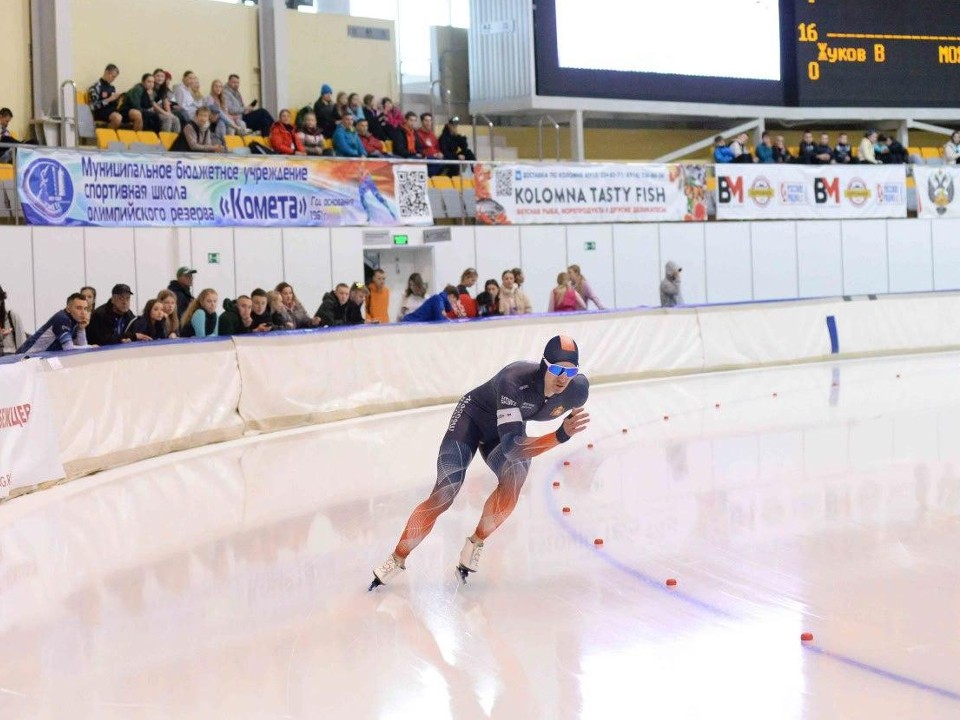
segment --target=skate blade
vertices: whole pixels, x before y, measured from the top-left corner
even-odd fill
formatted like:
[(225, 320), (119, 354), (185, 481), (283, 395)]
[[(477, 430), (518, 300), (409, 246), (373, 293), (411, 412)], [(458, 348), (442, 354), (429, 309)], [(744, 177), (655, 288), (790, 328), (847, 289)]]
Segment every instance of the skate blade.
[(466, 585), (468, 577), (470, 573), (474, 572), (463, 565), (459, 563), (455, 570), (456, 575), (461, 585)]
[(368, 592), (372, 591), (378, 587), (385, 585), (378, 577), (374, 576), (374, 578), (369, 587)]

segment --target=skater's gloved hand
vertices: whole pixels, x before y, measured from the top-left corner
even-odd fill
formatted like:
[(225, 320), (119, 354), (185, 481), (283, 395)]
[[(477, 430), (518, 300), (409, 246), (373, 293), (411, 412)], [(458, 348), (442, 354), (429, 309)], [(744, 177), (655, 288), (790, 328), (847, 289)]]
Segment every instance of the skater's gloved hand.
[(582, 407), (576, 408), (566, 417), (557, 433), (558, 438), (561, 442), (565, 442), (569, 438), (585, 429), (589, 422), (590, 418), (589, 413)]

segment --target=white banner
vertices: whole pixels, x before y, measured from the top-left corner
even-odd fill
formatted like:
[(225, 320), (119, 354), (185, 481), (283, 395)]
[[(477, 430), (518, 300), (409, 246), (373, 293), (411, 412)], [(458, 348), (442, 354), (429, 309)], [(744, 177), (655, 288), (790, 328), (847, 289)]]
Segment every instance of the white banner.
[(917, 202), (917, 217), (922, 218), (960, 218), (960, 200), (957, 196), (957, 189), (960, 185), (960, 167), (953, 165), (949, 166), (934, 167), (914, 166), (914, 177), (916, 186)]
[(475, 166), (476, 218), (479, 223), (498, 225), (688, 221), (706, 221), (706, 169), (699, 165), (605, 164), (486, 165), (482, 163)]
[(40, 364), (42, 360), (27, 360), (22, 362), (0, 365), (0, 498), (7, 497), (14, 488), (32, 485), (65, 477), (59, 458), (58, 433), (53, 418), (52, 408)]
[(716, 203), (718, 220), (735, 219), (761, 220), (768, 219), (789, 219), (902, 218), (907, 216), (906, 191), (906, 165), (873, 165), (725, 164), (716, 166)]

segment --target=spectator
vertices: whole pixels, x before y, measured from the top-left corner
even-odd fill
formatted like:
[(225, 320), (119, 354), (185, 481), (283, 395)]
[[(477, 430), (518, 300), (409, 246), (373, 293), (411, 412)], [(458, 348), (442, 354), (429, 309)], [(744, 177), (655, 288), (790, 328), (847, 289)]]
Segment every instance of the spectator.
[(334, 290), (325, 294), (315, 316), (320, 319), (323, 326), (362, 325), (364, 321), (361, 311), (360, 305), (351, 301), (351, 287), (344, 283), (339, 283)]
[(447, 285), (442, 292), (428, 298), (415, 310), (406, 314), (403, 319), (404, 322), (432, 322), (445, 321), (449, 319), (446, 313), (451, 312), (462, 318), (463, 313), (456, 287), (452, 285)]
[(423, 153), (424, 149), (416, 131), (417, 115), (413, 111), (405, 113), (404, 122), (395, 132), (394, 147), (394, 154), (400, 157), (418, 159), (423, 158)]
[(469, 266), (461, 274), (460, 283), (457, 287), (459, 295), (470, 295), (470, 290), (476, 283), (478, 276), (477, 270)]
[(567, 272), (560, 272), (557, 277), (557, 286), (551, 291), (548, 303), (548, 312), (570, 312), (578, 310), (585, 310), (587, 306), (584, 300), (576, 290)]
[(366, 314), (368, 319), (381, 324), (389, 323), (389, 306), (390, 290), (385, 286), (386, 276), (384, 269), (378, 268), (373, 271), (372, 283), (369, 286), (369, 292), (366, 302)]
[(228, 336), (269, 331), (271, 328), (269, 323), (256, 324), (253, 317), (253, 302), (249, 296), (241, 295), (234, 301), (224, 300), (224, 310), (219, 319), (219, 335)]
[(817, 147), (813, 140), (813, 136), (812, 132), (808, 130), (803, 133), (801, 141), (799, 145), (797, 162), (804, 164), (818, 164), (817, 155)]
[(268, 306), (267, 293), (261, 288), (256, 288), (251, 294), (252, 311), (251, 314), (256, 331), (269, 331), (272, 327), (271, 317), (268, 311)]
[[(432, 160), (443, 160), (443, 154), (440, 148), (439, 141), (433, 130), (433, 117), (431, 113), (425, 112), (420, 115), (421, 127), (416, 131), (419, 142), (423, 149), (422, 154), (424, 158)], [(444, 166), (440, 164), (431, 163), (428, 167), (428, 175), (432, 176), (437, 175), (443, 172)]]
[(909, 159), (907, 149), (898, 141), (892, 137), (880, 135), (878, 141), (883, 150), (876, 153), (883, 164), (906, 164)]
[(17, 348), (25, 342), (26, 336), (24, 326), (20, 317), (6, 306), (7, 294), (0, 286), (0, 356), (12, 354), (16, 354)]
[(509, 271), (513, 273), (514, 279), (514, 284), (517, 286), (522, 288), (525, 281), (525, 277), (523, 272), (520, 267), (514, 267)]
[(672, 307), (684, 304), (681, 291), (681, 279), (682, 267), (678, 267), (676, 263), (672, 261), (668, 261), (665, 266), (665, 275), (660, 285), (660, 299), (662, 307)]
[(833, 151), (831, 147), (829, 136), (827, 133), (822, 133), (819, 142), (816, 146), (815, 155), (816, 164), (831, 164), (835, 163)]
[(500, 287), (498, 283), (495, 279), (487, 279), (484, 291), (477, 296), (476, 301), (478, 308), (478, 317), (498, 316), (502, 314), (500, 311)]
[(580, 266), (576, 264), (570, 264), (568, 268), (569, 277), (572, 283), (574, 288), (586, 303), (592, 301), (599, 310), (605, 309), (602, 303), (593, 291), (582, 274)]
[(113, 345), (129, 341), (125, 336), (125, 331), (135, 316), (130, 307), (132, 292), (129, 286), (125, 284), (118, 284), (113, 287), (110, 300), (96, 309), (91, 316), (87, 333), (89, 342), (94, 345), (102, 346)]
[[(458, 133), (460, 118), (454, 115), (446, 124), (439, 138), (439, 147), (445, 160), (472, 162), (476, 160), (475, 154), (470, 149), (466, 137)], [(452, 177), (460, 174), (461, 169), (459, 165), (448, 165), (445, 172)]]
[(129, 322), (124, 334), (125, 339), (129, 341), (149, 341), (166, 339), (168, 335), (166, 317), (161, 301), (155, 298), (147, 301), (142, 314)]
[(325, 144), (325, 137), (318, 126), (316, 114), (311, 110), (303, 114), (303, 122), (297, 132), (297, 136), (306, 154), (312, 156), (332, 155), (332, 151), (326, 149)]
[(363, 99), (363, 105), (364, 115), (367, 119), (370, 132), (378, 139), (382, 141), (388, 140), (390, 136), (387, 133), (382, 121), (382, 115), (374, 105), (375, 97), (373, 94), (366, 94)]
[[(167, 288), (158, 293), (157, 299), (161, 304), (165, 315), (166, 335), (167, 338), (177, 338), (179, 333), (180, 326), (178, 308), (178, 299), (176, 294)], [(188, 299), (187, 305), (190, 304)]]
[(296, 322), (284, 306), (280, 292), (273, 290), (266, 293), (268, 310), (270, 313), (271, 324), (274, 330), (289, 330), (296, 329)]
[(314, 327), (320, 324), (318, 318), (311, 318), (306, 312), (305, 308), (296, 296), (294, 290), (290, 284), (285, 282), (281, 282), (275, 287), (275, 291), (280, 293), (282, 303), (287, 316), (293, 321), (295, 328), (305, 328)]
[(730, 150), (733, 157), (732, 163), (752, 163), (757, 161), (747, 148), (749, 140), (747, 133), (740, 133), (730, 145)]
[(21, 354), (35, 352), (50, 352), (83, 348), (88, 346), (86, 332), (90, 319), (90, 313), (85, 299), (78, 292), (67, 297), (66, 308), (56, 313), (20, 346), (17, 352)]
[(761, 163), (770, 164), (775, 162), (774, 149), (769, 133), (764, 131), (761, 136), (761, 141), (756, 150), (757, 159)]
[(348, 95), (344, 90), (337, 93), (334, 105), (336, 115), (339, 121), (342, 121), (346, 115), (352, 115), (348, 103)]
[(393, 157), (387, 152), (385, 143), (373, 135), (369, 130), (369, 122), (365, 119), (361, 119), (357, 121), (356, 130), (364, 151), (367, 157)]
[(292, 123), (292, 113), (287, 109), (282, 109), (279, 114), (279, 118), (272, 126), (270, 132), (270, 145), (277, 154), (305, 156), (306, 152), (298, 134)]
[(181, 337), (191, 337), (202, 338), (218, 335), (219, 319), (217, 314), (218, 298), (217, 292), (211, 288), (206, 288), (200, 292), (199, 296), (192, 301), (181, 318)]
[(784, 137), (782, 135), (778, 135), (775, 140), (773, 148), (774, 156), (774, 162), (779, 164), (786, 163), (791, 163), (795, 161), (795, 159), (786, 146)]
[(161, 108), (163, 112), (173, 115), (177, 120), (177, 133), (181, 129), (184, 124), (190, 120), (175, 101), (173, 88), (171, 86), (172, 74), (158, 67), (154, 72), (154, 89), (157, 103)]
[[(32, 141), (21, 141), (14, 137), (9, 127), (9, 124), (13, 117), (12, 111), (6, 107), (0, 108), (0, 143), (15, 144), (36, 144)], [(13, 149), (0, 148), (0, 163), (12, 163)]]
[(415, 310), (424, 302), (427, 288), (420, 273), (415, 272), (410, 275), (408, 279), (408, 284), (406, 288), (398, 315), (397, 320), (402, 321), (406, 314)]
[(225, 148), (218, 137), (211, 129), (210, 112), (209, 108), (200, 107), (195, 110), (194, 119), (188, 122), (183, 128), (171, 147), (171, 151), (184, 152), (199, 152), (220, 153), (225, 152)]
[(953, 164), (960, 163), (960, 131), (954, 131), (951, 135), (950, 139), (944, 146), (943, 151), (944, 159), (947, 164)]
[(324, 84), (321, 89), (321, 93), (314, 105), (314, 111), (318, 121), (319, 126), (324, 136), (331, 139), (337, 126), (337, 122), (340, 118), (332, 98), (333, 91), (330, 85)]
[(876, 130), (868, 130), (861, 141), (858, 150), (858, 156), (860, 164), (879, 164), (882, 162), (876, 158), (875, 149), (875, 144), (878, 139), (878, 134)]
[(189, 70), (183, 73), (181, 84), (177, 85), (174, 91), (174, 99), (178, 106), (182, 115), (187, 120), (183, 124), (184, 128), (188, 122), (195, 120), (197, 110), (204, 105), (205, 100), (199, 88), (199, 77), (193, 72)]
[(171, 113), (165, 113), (156, 99), (154, 75), (147, 73), (142, 76), (141, 81), (126, 93), (125, 102), (126, 107), (138, 109), (141, 113), (143, 128), (153, 132), (167, 131), (174, 132), (180, 132), (179, 119)]
[(719, 135), (714, 138), (714, 148), (713, 155), (715, 163), (722, 164), (733, 162), (734, 157), (732, 151), (727, 145), (723, 137)]
[(852, 162), (852, 149), (849, 143), (847, 133), (840, 133), (838, 137), (838, 142), (833, 151), (833, 159), (836, 164), (848, 164)]
[(212, 83), (210, 93), (205, 100), (206, 105), (219, 116), (220, 121), (224, 123), (227, 134), (245, 135), (250, 134), (241, 116), (239, 119), (229, 113), (227, 97), (224, 84), (219, 79), (215, 79)]
[(236, 121), (242, 121), (250, 131), (258, 133), (264, 137), (268, 135), (274, 121), (270, 112), (262, 108), (257, 108), (258, 101), (255, 99), (246, 105), (240, 91), (240, 77), (236, 74), (229, 74), (227, 85), (224, 89), (227, 113)]
[[(369, 290), (365, 284), (361, 282), (357, 282), (350, 286), (349, 302), (357, 306), (361, 313), (361, 317), (363, 317), (362, 310), (366, 304), (366, 300), (369, 294)], [(365, 323), (374, 323), (376, 321), (368, 317), (362, 320)]]
[(381, 110), (380, 121), (389, 137), (392, 139), (398, 129), (402, 127), (405, 121), (404, 116), (400, 108), (396, 107), (390, 98), (384, 97), (381, 102)]
[(85, 286), (80, 289), (79, 293), (87, 300), (89, 312), (92, 314), (96, 307), (96, 300), (97, 294), (96, 289), (91, 286)]
[(192, 292), (192, 287), (197, 270), (186, 266), (181, 266), (176, 273), (176, 279), (170, 282), (167, 289), (173, 293), (176, 297), (177, 303), (177, 313), (179, 317), (182, 317), (190, 304), (194, 299)]
[(515, 280), (516, 276), (513, 270), (507, 270), (502, 273), (502, 286), (500, 292), (500, 311), (502, 315), (530, 314), (532, 311), (532, 306), (528, 298)]
[(365, 113), (359, 94), (354, 92), (349, 94), (347, 101), (347, 107), (349, 112), (354, 118), (355, 124), (366, 117)]
[(116, 65), (111, 63), (107, 65), (100, 80), (88, 89), (88, 102), (95, 120), (106, 123), (110, 128), (115, 130), (119, 128), (124, 121), (132, 122), (134, 130), (142, 130), (142, 115), (138, 109), (121, 110), (119, 106), (123, 94), (117, 91), (113, 84), (119, 75), (119, 71)]
[(342, 157), (366, 157), (366, 152), (360, 139), (356, 131), (353, 126), (354, 120), (352, 114), (346, 113), (341, 119), (339, 125), (333, 133), (333, 143), (335, 154)]

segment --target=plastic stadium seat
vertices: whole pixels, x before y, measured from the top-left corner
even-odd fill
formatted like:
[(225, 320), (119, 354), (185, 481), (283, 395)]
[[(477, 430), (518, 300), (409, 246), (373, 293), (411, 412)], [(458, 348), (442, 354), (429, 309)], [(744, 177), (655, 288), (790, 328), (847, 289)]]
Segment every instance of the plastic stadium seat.
[(97, 128), (96, 133), (97, 145), (99, 149), (107, 149), (110, 143), (119, 141), (116, 131), (108, 128)]
[(465, 209), (461, 198), (460, 193), (457, 189), (453, 188), (452, 184), (446, 188), (440, 188), (439, 191), (443, 199), (447, 214), (449, 218), (457, 219), (465, 217)]
[(0, 181), (10, 181), (14, 179), (14, 166), (11, 164), (0, 164)]
[(914, 155), (922, 157), (921, 148), (919, 147), (909, 147), (908, 150), (909, 155), (913, 156)]
[(139, 143), (147, 145), (162, 145), (161, 140), (155, 132), (151, 131), (139, 131), (137, 134), (137, 138)]
[(442, 195), (439, 189), (432, 187), (428, 187), (428, 198), (431, 208), (432, 214), (435, 219), (444, 219), (448, 217)]
[(938, 160), (942, 158), (941, 152), (941, 148), (937, 147), (924, 147), (920, 148), (920, 156), (925, 160)]
[(226, 148), (231, 151), (241, 148), (245, 147), (244, 141), (242, 137), (237, 135), (226, 135), (225, 140)]
[(799, 146), (788, 146), (788, 152), (795, 158), (799, 157)]
[(440, 189), (454, 189), (455, 187), (453, 180), (449, 177), (444, 175), (437, 175), (430, 178), (429, 183), (430, 186)]
[(129, 145), (138, 141), (137, 131), (122, 129), (117, 129), (117, 139), (124, 144)]
[(265, 146), (269, 146), (269, 140), (259, 135), (253, 134), (251, 135), (243, 136), (243, 141), (246, 146), (248, 146), (253, 143), (257, 143)]
[(106, 150), (110, 152), (124, 152), (128, 150), (127, 144), (119, 141), (112, 141), (107, 144)]
[(333, 146), (332, 139), (325, 139), (324, 145), (324, 149), (328, 150), (332, 150)]
[(385, 151), (388, 153), (392, 154), (393, 152), (393, 144), (392, 140), (386, 140), (385, 142), (384, 140)]
[(160, 132), (159, 135), (160, 140), (166, 150), (170, 150), (171, 147), (178, 137), (178, 133), (168, 132)]

